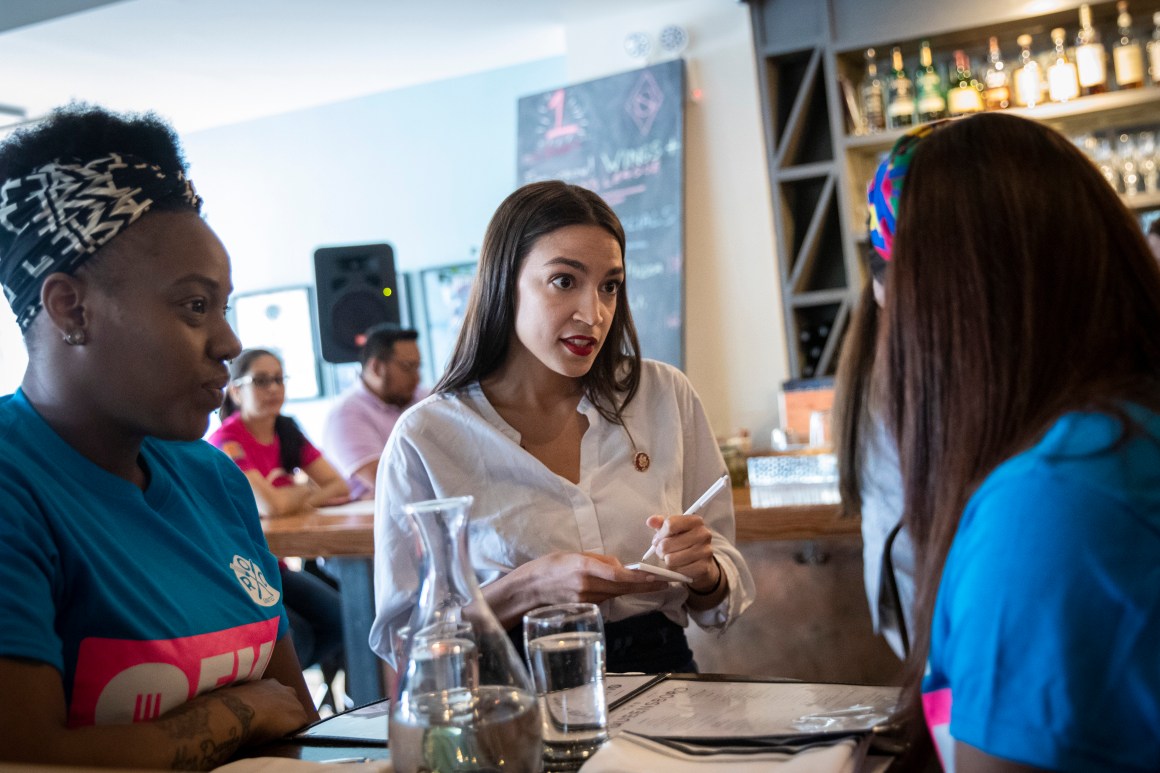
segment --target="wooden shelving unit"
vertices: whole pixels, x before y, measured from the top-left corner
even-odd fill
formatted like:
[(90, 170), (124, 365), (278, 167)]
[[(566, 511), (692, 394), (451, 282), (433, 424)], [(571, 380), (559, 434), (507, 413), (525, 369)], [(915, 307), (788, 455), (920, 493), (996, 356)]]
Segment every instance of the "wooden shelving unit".
[[(1021, 15), (1005, 0), (978, 0), (969, 7), (969, 21), (964, 22), (966, 7), (938, 8), (925, 0), (750, 0), (764, 117), (778, 259), (792, 378), (833, 375), (847, 321), (862, 282), (866, 221), (865, 186), (882, 156), (905, 131), (854, 135), (841, 82), (858, 85), (864, 73), (864, 50), (876, 48), (881, 70), (892, 46), (901, 47), (908, 71), (914, 70), (921, 39), (929, 39), (937, 62), (948, 60), (953, 49), (964, 48), (977, 68), (984, 61), (988, 36), (997, 35), (1009, 66), (1017, 60), (1016, 36), (1032, 33), (1038, 51), (1049, 47), (1048, 31), (1062, 25), (1073, 40), (1078, 26), (1078, 2), (1068, 2), (1046, 14)], [(1026, 108), (1010, 108), (1009, 113), (1041, 121), (1072, 137), (1089, 133), (1160, 129), (1160, 86), (1148, 86)], [(1160, 0), (1131, 0), (1130, 8), (1140, 41), (1146, 44)], [(1115, 16), (1115, 2), (1104, 1), (1092, 4), (1096, 27), (1104, 29), (1104, 44), (1110, 51), (1112, 42), (1107, 31)], [(1160, 208), (1160, 193), (1140, 193), (1122, 198), (1129, 207), (1141, 211)], [(818, 340), (818, 328), (827, 331), (823, 342)]]

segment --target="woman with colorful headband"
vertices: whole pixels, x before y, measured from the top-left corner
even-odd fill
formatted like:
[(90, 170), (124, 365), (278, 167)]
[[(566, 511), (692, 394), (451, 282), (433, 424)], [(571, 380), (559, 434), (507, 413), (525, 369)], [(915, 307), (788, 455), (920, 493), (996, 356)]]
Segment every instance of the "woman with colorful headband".
[(914, 584), (914, 551), (908, 532), (902, 527), (903, 495), (897, 448), (885, 421), (879, 343), (888, 264), (891, 256), (897, 197), (895, 182), (904, 176), (919, 140), (944, 124), (936, 121), (913, 130), (898, 143), (869, 186), (870, 244), (866, 251), (869, 274), (844, 339), (835, 384), (835, 441), (843, 515), (860, 518), (863, 543), (864, 582), (872, 625), (901, 660), (907, 657), (913, 624)]
[(833, 408), (835, 443), (843, 517), (859, 518), (863, 545), (864, 583), (872, 625), (900, 659), (905, 659), (913, 626), (914, 572), (914, 552), (908, 533), (901, 527), (903, 492), (896, 445), (884, 418), (879, 337), (882, 321), (881, 304), (885, 296), (886, 261), (873, 248), (868, 250), (870, 271), (844, 337), (836, 376)]
[(1154, 771), (1160, 756), (1160, 499), (1160, 272), (1133, 217), (1091, 163), (1065, 137), (1035, 122), (998, 113), (945, 123), (902, 141), (881, 168), (870, 195), (875, 242), (888, 260), (885, 306), (885, 407), (899, 449), (905, 496), (904, 521), (918, 555), (916, 620), (905, 705), (928, 751), (932, 737), (945, 768), (960, 773), (1041, 769), (1072, 771)]
[(0, 676), (7, 698), (0, 702), (0, 760), (127, 767), (212, 768), (243, 747), (284, 735), (316, 716), (287, 633), (276, 561), (267, 549), (249, 485), (230, 459), (200, 440), (229, 380), (226, 364), (241, 349), (224, 316), (231, 285), (229, 257), (202, 217), (173, 131), (154, 117), (124, 117), (81, 105), (63, 110), (10, 138), (0, 149), (0, 283), (23, 331), (30, 359), (20, 390), (0, 399)]

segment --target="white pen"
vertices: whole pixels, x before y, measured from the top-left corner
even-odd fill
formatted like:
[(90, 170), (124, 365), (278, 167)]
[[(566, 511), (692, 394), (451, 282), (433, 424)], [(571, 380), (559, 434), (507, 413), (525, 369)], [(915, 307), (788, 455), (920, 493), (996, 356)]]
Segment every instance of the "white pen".
[[(730, 477), (727, 472), (721, 476), (682, 514), (687, 515), (691, 515), (696, 513), (702, 508), (730, 482)], [(645, 561), (655, 553), (655, 545), (650, 545), (650, 547), (642, 557), (641, 562)]]

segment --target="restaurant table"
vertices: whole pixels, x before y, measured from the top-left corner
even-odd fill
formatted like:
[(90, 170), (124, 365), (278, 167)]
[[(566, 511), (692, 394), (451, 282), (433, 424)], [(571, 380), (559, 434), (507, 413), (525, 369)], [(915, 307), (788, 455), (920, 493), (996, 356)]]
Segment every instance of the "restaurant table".
[[(271, 551), (280, 558), (295, 556), (306, 558), (323, 557), (340, 582), (343, 601), (343, 625), (347, 670), (346, 691), (357, 706), (384, 697), (381, 662), (366, 644), (374, 617), (373, 571), (373, 500), (361, 500), (336, 507), (323, 508), (303, 514), (263, 519), (262, 526)], [(861, 525), (858, 518), (841, 518), (839, 504), (802, 505), (756, 508), (750, 505), (749, 488), (734, 488), (733, 492), (737, 543), (858, 537)]]
[(373, 564), (373, 500), (359, 500), (338, 506), (321, 508), (307, 513), (263, 519), (262, 524), (270, 549), (278, 557), (325, 558), (326, 568), (338, 579), (342, 600), (342, 618), (346, 672), (345, 691), (356, 706), (385, 698), (381, 661), (368, 645), (369, 632), (374, 619)]
[[(285, 738), (246, 751), (241, 757), (264, 757), (285, 758), (318, 762), (340, 762), (384, 761), (390, 759), (390, 751), (383, 743), (373, 744), (362, 741), (343, 741), (297, 738)], [(775, 677), (722, 674), (669, 674), (671, 678), (681, 681), (726, 682), (757, 682), (761, 683), (796, 682)], [(886, 751), (871, 752), (869, 769), (879, 771), (886, 769), (890, 763), (891, 758)], [(706, 760), (707, 770), (713, 761), (709, 756)]]

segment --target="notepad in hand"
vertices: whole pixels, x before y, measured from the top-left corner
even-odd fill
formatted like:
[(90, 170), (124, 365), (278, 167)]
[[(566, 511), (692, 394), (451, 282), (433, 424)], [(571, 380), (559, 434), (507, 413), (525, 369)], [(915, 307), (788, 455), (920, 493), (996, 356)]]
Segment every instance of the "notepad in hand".
[(643, 571), (659, 576), (673, 582), (679, 582), (688, 584), (693, 582), (692, 578), (680, 573), (653, 565), (637, 562), (626, 565), (627, 569)]

